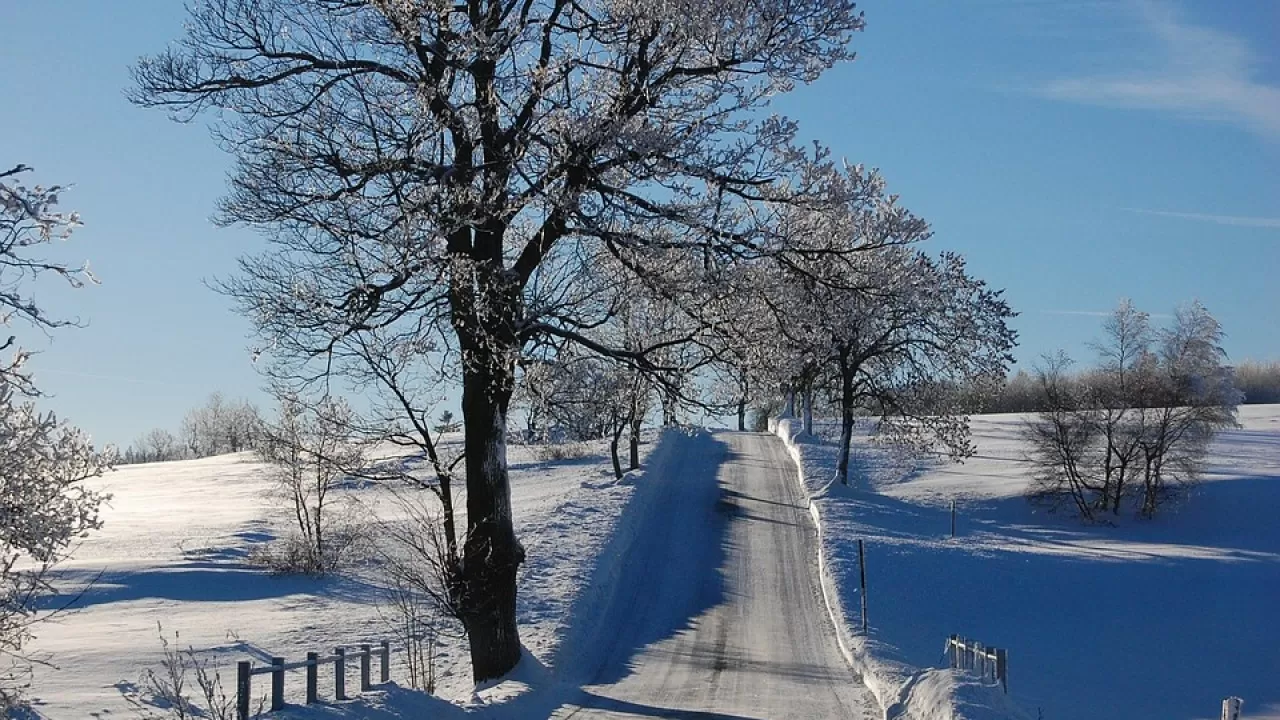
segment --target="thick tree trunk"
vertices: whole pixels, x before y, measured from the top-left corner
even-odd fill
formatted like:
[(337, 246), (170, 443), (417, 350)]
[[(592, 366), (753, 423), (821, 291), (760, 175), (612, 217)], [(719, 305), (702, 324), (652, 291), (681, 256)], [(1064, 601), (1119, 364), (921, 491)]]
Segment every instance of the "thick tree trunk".
[(512, 378), (498, 376), (507, 370), (502, 363), (481, 361), (464, 371), (462, 406), (464, 415), (468, 529), (463, 549), (462, 590), (459, 610), (468, 635), (475, 682), (497, 678), (509, 672), (521, 658), (521, 647), (516, 621), (516, 574), (525, 554), (513, 531), (505, 440), (506, 423)]
[(841, 397), (842, 425), (840, 446), (839, 450), (838, 475), (843, 485), (849, 485), (849, 467), (851, 443), (854, 420), (854, 369), (849, 366), (846, 358), (841, 358), (841, 376), (842, 380)]
[(794, 389), (788, 388), (785, 392), (785, 404), (783, 414), (784, 417), (791, 418), (795, 416), (795, 411), (796, 395)]
[(737, 411), (738, 429), (740, 431), (746, 431), (746, 402), (745, 399), (738, 401)]

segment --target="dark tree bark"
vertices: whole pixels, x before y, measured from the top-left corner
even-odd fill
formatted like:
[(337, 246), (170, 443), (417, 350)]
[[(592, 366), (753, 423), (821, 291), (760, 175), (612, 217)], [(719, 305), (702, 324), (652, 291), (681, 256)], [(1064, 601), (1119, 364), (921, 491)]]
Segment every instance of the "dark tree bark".
[(841, 353), (839, 359), (841, 386), (841, 413), (842, 425), (838, 466), (838, 475), (843, 485), (849, 485), (849, 472), (850, 450), (854, 422), (855, 380), (857, 372), (857, 366), (853, 364), (848, 353)]
[(639, 445), (643, 421), (643, 417), (633, 403), (630, 424), (629, 451), (630, 469), (636, 469), (640, 467), (639, 453)]
[(616, 421), (611, 429), (610, 438), (610, 444), (611, 458), (615, 476), (616, 479), (621, 480), (624, 472), (621, 463), (619, 452), (620, 438), (629, 424), (629, 422)]
[(474, 677), (478, 680), (498, 677), (510, 670), (520, 658), (521, 648), (515, 614), (517, 569), (524, 558), (524, 551), (515, 536), (512, 520), (509, 481), (505, 444), (505, 430), (513, 377), (494, 377), (503, 369), (490, 367), (486, 369), (467, 369), (464, 373), (462, 407), (464, 416), (467, 481), (467, 534), (463, 550), (461, 619), (468, 633)]

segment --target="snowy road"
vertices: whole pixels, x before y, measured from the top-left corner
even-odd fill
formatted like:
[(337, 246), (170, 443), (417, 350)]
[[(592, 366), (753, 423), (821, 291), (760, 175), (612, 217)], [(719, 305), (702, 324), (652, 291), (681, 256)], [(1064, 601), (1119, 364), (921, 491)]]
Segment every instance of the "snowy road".
[(735, 720), (747, 718), (860, 718), (880, 715), (871, 694), (856, 681), (840, 654), (818, 589), (813, 527), (798, 490), (794, 467), (777, 437), (762, 434), (720, 433), (682, 439), (675, 471), (662, 480), (639, 527), (631, 528), (634, 540), (625, 548), (616, 590), (602, 600), (592, 627), (584, 629), (575, 666), (586, 668), (582, 695), (552, 715), (561, 719), (682, 718), (701, 720)]

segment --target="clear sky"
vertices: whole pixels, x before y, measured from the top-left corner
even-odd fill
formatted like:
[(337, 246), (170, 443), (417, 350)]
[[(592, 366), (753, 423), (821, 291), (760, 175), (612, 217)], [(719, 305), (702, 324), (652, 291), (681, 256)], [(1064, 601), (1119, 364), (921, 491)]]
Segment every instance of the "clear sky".
[[(963, 252), (973, 273), (1002, 288), (1017, 311), (1021, 364), (1060, 347), (1083, 357), (1104, 313), (1125, 295), (1153, 314), (1198, 297), (1224, 323), (1232, 359), (1280, 359), (1280, 2), (1273, 0), (965, 0), (872, 0), (861, 4), (868, 27), (854, 42), (860, 58), (778, 102), (778, 110), (799, 120), (804, 134), (829, 144), (839, 156), (880, 168), (903, 202), (934, 225), (933, 248)], [(230, 164), (202, 126), (173, 124), (163, 113), (132, 108), (124, 99), (129, 63), (179, 37), (185, 12), (177, 1), (0, 0), (0, 165), (30, 164), (44, 183), (75, 183), (63, 205), (80, 212), (86, 225), (56, 255), (73, 261), (88, 258), (103, 284), (76, 292), (41, 283), (37, 297), (53, 311), (89, 323), (45, 337), (16, 327), (24, 344), (44, 350), (31, 366), (50, 398), (44, 403), (89, 430), (98, 441), (125, 444), (152, 426), (173, 427), (212, 391), (263, 400), (246, 350), (248, 327), (203, 281), (233, 271), (235, 258), (262, 244), (248, 229), (216, 229), (209, 220)]]

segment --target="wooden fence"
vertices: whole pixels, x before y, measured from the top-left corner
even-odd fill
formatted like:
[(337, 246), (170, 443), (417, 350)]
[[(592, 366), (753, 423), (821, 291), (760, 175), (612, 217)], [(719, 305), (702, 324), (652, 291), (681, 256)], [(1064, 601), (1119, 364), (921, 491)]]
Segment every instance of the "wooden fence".
[(259, 675), (271, 675), (271, 689), (269, 711), (276, 711), (285, 708), (284, 689), (286, 672), (302, 669), (306, 670), (306, 704), (318, 703), (318, 679), (320, 666), (332, 663), (334, 667), (334, 700), (347, 700), (346, 690), (347, 660), (360, 660), (360, 691), (367, 691), (373, 688), (371, 669), (373, 655), (377, 654), (380, 659), (379, 683), (384, 684), (390, 682), (390, 642), (384, 639), (376, 649), (368, 644), (361, 645), (359, 651), (350, 653), (346, 647), (337, 647), (332, 655), (321, 657), (316, 652), (308, 652), (306, 660), (287, 664), (284, 657), (272, 657), (270, 665), (254, 667), (252, 661), (240, 661), (237, 666), (237, 720), (249, 720), (253, 677)]
[(955, 635), (950, 635), (943, 651), (951, 663), (949, 667), (976, 671), (984, 680), (989, 676), (1003, 687), (1005, 693), (1008, 693), (1008, 654), (1006, 649), (987, 647), (978, 642)]

